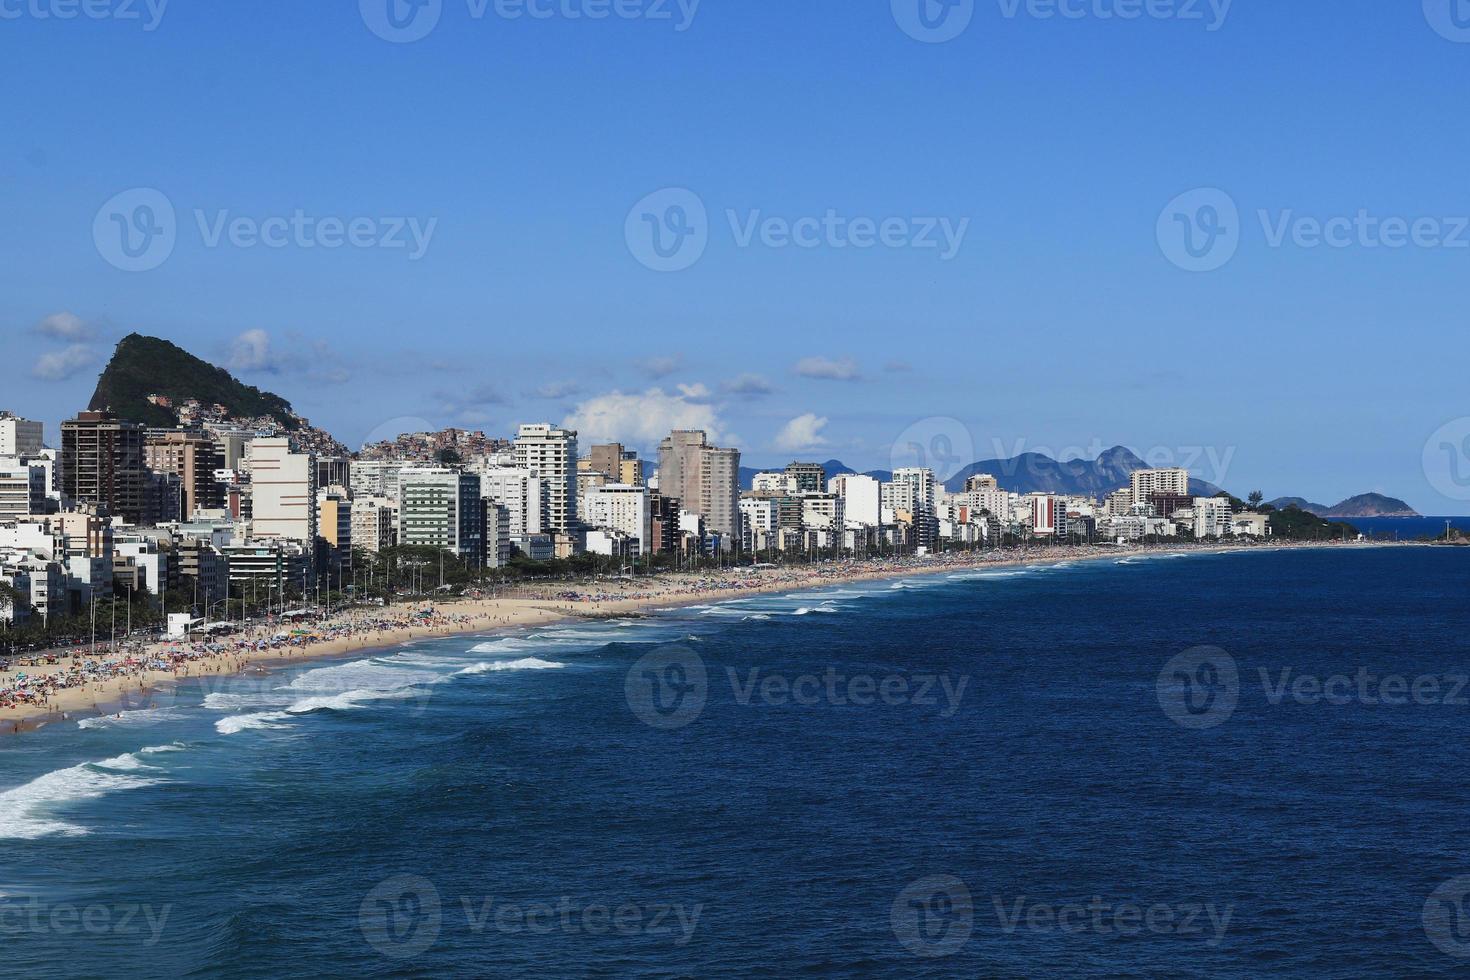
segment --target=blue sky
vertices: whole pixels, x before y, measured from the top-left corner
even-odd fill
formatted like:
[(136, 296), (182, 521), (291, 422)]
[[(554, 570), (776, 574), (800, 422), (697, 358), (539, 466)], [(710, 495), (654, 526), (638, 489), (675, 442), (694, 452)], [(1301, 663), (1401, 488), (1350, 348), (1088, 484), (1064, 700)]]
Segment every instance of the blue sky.
[[(1088, 453), (1122, 443), (1159, 462), (1181, 462), (1232, 490), (1333, 500), (1371, 489), (1403, 497), (1427, 514), (1464, 511), (1437, 453), (1461, 440), (1462, 417), (1466, 274), (1470, 241), (1463, 97), (1470, 48), (1444, 0), (1342, 0), (1132, 1), (1143, 16), (1121, 19), (1131, 0), (1066, 0), (1075, 17), (1047, 16), (1046, 0), (976, 0), (965, 30), (939, 44), (910, 36), (919, 1), (602, 0), (627, 15), (590, 19), (600, 0), (536, 0), (548, 17), (510, 17), (475, 0), (443, 0), (432, 31), (407, 44), (377, 36), (386, 0), (232, 4), (98, 0), (104, 19), (57, 19), (65, 0), (0, 0), (0, 322), (11, 342), (0, 365), (0, 405), (54, 424), (84, 405), (111, 342), (130, 330), (167, 337), (284, 397), (349, 443), (420, 420), (507, 432), (520, 420), (566, 421), (645, 446), (661, 425), (704, 424), (742, 447), (752, 464), (837, 456), (860, 468), (905, 461), (907, 443), (949, 439), (953, 456), (983, 458), (1025, 449)], [(143, 271), (125, 271), (112, 216), (138, 218), (139, 188), (161, 195), (174, 215), (167, 258)], [(1193, 271), (1169, 228), (1202, 229), (1219, 192), (1238, 210), (1210, 271)], [(670, 201), (698, 203), (696, 249), (661, 272), (639, 228), (671, 227)], [(1389, 248), (1377, 230), (1343, 232), (1342, 248), (1316, 243), (1310, 223), (1362, 214), (1374, 222), (1423, 222), (1416, 242)], [(251, 232), (299, 212), (312, 223), (267, 248)], [(360, 244), (330, 248), (319, 219), (361, 223)], [(855, 248), (860, 229), (887, 221), (892, 242)], [(805, 229), (813, 247), (790, 245), (771, 217)]]

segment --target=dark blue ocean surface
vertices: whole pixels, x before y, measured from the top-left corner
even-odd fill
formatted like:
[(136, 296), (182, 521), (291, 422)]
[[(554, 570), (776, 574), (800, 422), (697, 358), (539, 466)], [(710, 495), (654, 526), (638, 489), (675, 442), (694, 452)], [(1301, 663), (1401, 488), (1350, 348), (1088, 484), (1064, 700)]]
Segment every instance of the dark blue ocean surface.
[(1470, 517), (1457, 517), (1372, 518), (1352, 518), (1347, 521), (1363, 533), (1372, 537), (1408, 541), (1424, 538), (1444, 538), (1447, 521), (1452, 528), (1465, 532), (1470, 532)]
[(189, 684), (148, 711), (0, 741), (0, 934), (7, 977), (624, 976), (1459, 976), (1470, 966), (1470, 939), (1459, 914), (1470, 885), (1470, 609), (1470, 551), (1415, 548), (1204, 555), (918, 578), (707, 606), (630, 622), (563, 625), (508, 639), (448, 639), (269, 675)]

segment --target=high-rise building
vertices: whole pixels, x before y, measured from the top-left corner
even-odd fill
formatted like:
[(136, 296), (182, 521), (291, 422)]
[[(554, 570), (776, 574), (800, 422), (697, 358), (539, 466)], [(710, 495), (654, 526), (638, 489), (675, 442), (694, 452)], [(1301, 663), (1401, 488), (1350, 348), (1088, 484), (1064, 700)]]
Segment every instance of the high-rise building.
[(873, 477), (855, 474), (843, 474), (833, 477), (829, 483), (829, 488), (845, 500), (845, 519), (848, 524), (856, 524), (869, 527), (881, 526), (881, 484)]
[(319, 566), (329, 570), (335, 575), (349, 573), (352, 565), (353, 531), (352, 513), (350, 496), (344, 487), (335, 485), (320, 489), (317, 494), (318, 541), (321, 542)]
[(7, 411), (0, 411), (0, 456), (30, 457), (39, 454), (43, 448), (43, 426), (41, 422), (20, 418)]
[(216, 509), (223, 506), (224, 488), (214, 480), (215, 471), (225, 469), (225, 456), (222, 446), (209, 435), (200, 431), (174, 430), (151, 430), (145, 435), (144, 456), (146, 468), (156, 473), (173, 474), (179, 478), (183, 513), (188, 516), (200, 509)]
[(997, 478), (990, 474), (974, 474), (966, 478), (964, 489), (967, 493), (988, 490), (999, 490)]
[(392, 501), (385, 497), (358, 497), (351, 501), (351, 531), (353, 547), (376, 553), (393, 545), (395, 519)]
[(26, 463), (14, 464), (0, 464), (0, 519), (9, 519), (45, 512), (46, 501), (45, 467)]
[(544, 481), (546, 489), (545, 529), (553, 532), (564, 533), (575, 530), (577, 523), (577, 470), (578, 448), (576, 432), (544, 424), (520, 425), (512, 450), (516, 468), (526, 470)]
[(1187, 469), (1179, 468), (1143, 469), (1134, 471), (1131, 475), (1131, 488), (1135, 502), (1143, 502), (1156, 495), (1181, 496), (1189, 496), (1189, 473)]
[(651, 516), (649, 492), (645, 487), (613, 483), (588, 490), (585, 498), (586, 511), (583, 515), (583, 522), (590, 527), (620, 532), (637, 542), (635, 554), (648, 553), (652, 545)]
[(484, 561), (483, 509), (481, 505), (481, 486), (479, 476), (439, 467), (406, 467), (400, 472), (399, 545), (424, 546), (450, 551), (479, 565)]
[(897, 511), (905, 511), (910, 515), (917, 545), (927, 547), (931, 546), (937, 541), (938, 527), (936, 512), (936, 480), (932, 470), (922, 467), (909, 467), (895, 470), (891, 484), (884, 484), (884, 493), (890, 500), (884, 504)]
[(1032, 494), (1027, 496), (1031, 504), (1032, 526), (1033, 533), (1039, 536), (1064, 536), (1067, 532), (1067, 511), (1064, 499), (1053, 495), (1045, 494)]
[(788, 479), (789, 492), (800, 494), (805, 493), (821, 493), (826, 491), (826, 472), (821, 464), (814, 463), (792, 462), (786, 466), (785, 473)]
[(317, 485), (321, 487), (338, 486), (348, 489), (351, 485), (351, 460), (343, 457), (317, 457), (316, 461), (317, 475)]
[(138, 423), (119, 419), (107, 412), (84, 411), (75, 418), (62, 423), (62, 493), (75, 501), (106, 507), (109, 513), (133, 523), (142, 521), (145, 501), (144, 426)]
[(294, 452), (288, 438), (256, 438), (249, 443), (245, 462), (251, 476), (252, 517), (255, 537), (261, 540), (292, 540), (301, 542), (309, 549), (314, 549), (318, 531), (316, 497), (317, 493), (315, 461), (311, 454)]
[(739, 476), (740, 450), (713, 447), (708, 444), (706, 432), (700, 430), (676, 430), (660, 444), (659, 490), (662, 494), (679, 498), (685, 512), (698, 514), (703, 518), (706, 533), (720, 534), (725, 548), (733, 548), (740, 539)]
[(547, 491), (545, 481), (528, 470), (511, 467), (491, 467), (480, 470), (481, 495), (507, 508), (511, 538), (519, 539), (546, 531)]

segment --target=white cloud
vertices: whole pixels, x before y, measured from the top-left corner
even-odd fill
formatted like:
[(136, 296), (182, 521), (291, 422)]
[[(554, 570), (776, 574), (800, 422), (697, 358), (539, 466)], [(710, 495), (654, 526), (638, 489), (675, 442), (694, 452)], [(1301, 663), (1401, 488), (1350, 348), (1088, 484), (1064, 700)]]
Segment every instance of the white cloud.
[(251, 329), (240, 334), (231, 342), (227, 359), (227, 367), (233, 372), (248, 372), (257, 371), (269, 373), (278, 373), (281, 366), (271, 351), (269, 333), (260, 329)]
[(777, 449), (785, 451), (802, 451), (825, 445), (828, 441), (819, 434), (829, 422), (829, 418), (817, 416), (813, 413), (807, 413), (789, 421), (776, 435), (774, 443)]
[(701, 383), (681, 384), (675, 385), (682, 397), (692, 402), (709, 401), (712, 393), (708, 387)]
[(58, 351), (41, 354), (32, 369), (32, 375), (41, 380), (58, 381), (67, 379), (87, 369), (99, 360), (97, 350), (85, 345), (75, 344)]
[(79, 317), (69, 312), (59, 312), (43, 318), (36, 326), (36, 331), (43, 335), (57, 339), (69, 341), (84, 341), (94, 339), (97, 332)]
[(583, 402), (562, 422), (565, 427), (577, 430), (582, 446), (615, 441), (641, 448), (654, 446), (674, 429), (704, 429), (713, 443), (718, 443), (722, 437), (722, 424), (713, 406), (691, 400), (682, 392), (669, 394), (659, 387), (640, 393), (623, 393), (618, 391), (594, 397)]
[(858, 364), (851, 358), (831, 359), (818, 356), (803, 359), (796, 364), (795, 371), (800, 376), (816, 379), (843, 381), (857, 381), (861, 377)]

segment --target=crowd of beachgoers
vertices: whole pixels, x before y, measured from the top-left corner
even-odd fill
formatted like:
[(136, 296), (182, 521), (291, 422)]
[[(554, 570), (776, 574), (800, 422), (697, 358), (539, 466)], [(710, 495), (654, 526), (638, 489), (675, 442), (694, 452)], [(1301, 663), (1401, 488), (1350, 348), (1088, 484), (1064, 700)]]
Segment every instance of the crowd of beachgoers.
[(365, 614), (359, 612), (298, 622), (273, 618), (248, 624), (242, 632), (205, 639), (152, 642), (126, 641), (115, 645), (100, 641), (95, 653), (90, 647), (17, 659), (0, 676), (0, 710), (24, 707), (51, 708), (60, 691), (91, 688), (100, 695), (115, 691), (117, 681), (162, 674), (184, 677), (205, 673), (231, 673), (241, 671), (252, 659), (265, 655), (296, 653), (333, 641), (368, 643), (392, 633), (411, 629), (442, 630), (469, 623), (470, 617), (431, 607), (391, 614), (378, 610)]

